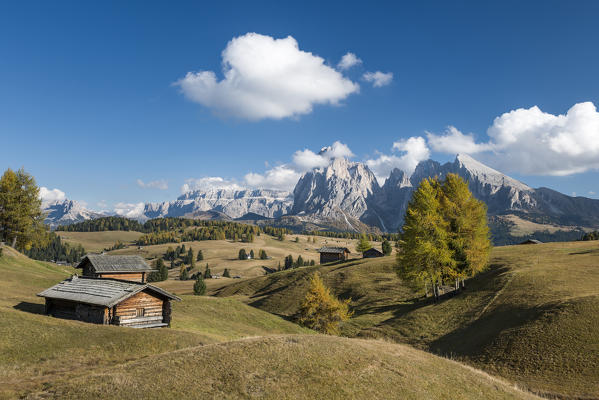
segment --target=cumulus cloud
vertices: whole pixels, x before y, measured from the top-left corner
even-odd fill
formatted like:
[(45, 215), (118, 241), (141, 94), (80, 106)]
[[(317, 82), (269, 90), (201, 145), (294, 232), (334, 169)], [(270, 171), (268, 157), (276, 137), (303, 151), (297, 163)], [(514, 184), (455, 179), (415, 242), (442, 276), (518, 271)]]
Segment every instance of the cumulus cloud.
[(251, 172), (245, 175), (245, 182), (252, 187), (258, 187), (274, 189), (288, 190), (292, 189), (300, 178), (301, 174), (287, 165), (280, 165), (268, 170), (263, 174), (255, 173)]
[(422, 137), (412, 137), (393, 142), (392, 151), (400, 154), (381, 154), (376, 158), (367, 160), (366, 163), (376, 176), (380, 183), (384, 182), (394, 168), (397, 168), (404, 171), (409, 175), (411, 175), (420, 161), (427, 160), (430, 156), (430, 151), (424, 138)]
[(392, 82), (393, 77), (393, 73), (389, 72), (388, 73), (384, 73), (380, 71), (374, 72), (367, 72), (363, 74), (363, 79), (368, 82), (372, 83), (373, 87), (382, 87), (388, 85)]
[(236, 190), (242, 190), (245, 188), (234, 181), (226, 179), (221, 177), (204, 177), (202, 178), (192, 178), (186, 179), (185, 183), (181, 187), (181, 193), (185, 193), (190, 191), (199, 190), (221, 189)]
[(162, 190), (167, 190), (168, 188), (168, 182), (165, 180), (158, 180), (147, 182), (147, 183), (141, 180), (142, 179), (137, 179), (137, 185), (142, 188), (150, 188)]
[(351, 150), (346, 144), (336, 141), (330, 146), (323, 147), (317, 154), (310, 149), (298, 150), (293, 154), (291, 163), (283, 164), (267, 170), (264, 174), (252, 172), (246, 174), (244, 180), (248, 186), (288, 190), (292, 190), (300, 177), (302, 173), (315, 168), (319, 168), (327, 166), (333, 158), (349, 158), (354, 156)]
[(348, 52), (343, 56), (338, 64), (338, 68), (342, 70), (346, 70), (354, 66), (358, 65), (362, 63), (362, 60), (355, 55), (354, 53)]
[(120, 202), (114, 205), (114, 214), (128, 218), (135, 218), (139, 217), (143, 215), (144, 207), (144, 202), (136, 203), (128, 203)]
[(534, 175), (552, 175), (563, 176), (599, 168), (599, 113), (592, 102), (574, 104), (565, 114), (555, 115), (541, 111), (537, 106), (526, 109), (522, 108), (505, 113), (495, 119), (487, 132), (490, 139), (487, 143), (475, 143), (472, 135), (464, 135), (454, 128), (442, 135), (428, 134), (429, 142), (435, 151), (453, 153), (458, 151), (465, 153), (481, 153), (480, 157), (502, 171)]
[(248, 33), (231, 40), (222, 53), (223, 79), (219, 80), (213, 71), (188, 72), (185, 77), (174, 83), (188, 99), (199, 103), (220, 115), (236, 117), (255, 121), (268, 118), (279, 119), (307, 114), (311, 112), (315, 104), (337, 104), (351, 94), (359, 91), (359, 85), (344, 77), (342, 73), (325, 64), (324, 59), (311, 53), (299, 49), (298, 42), (291, 36), (280, 39), (254, 33)]
[(66, 196), (64, 192), (58, 189), (49, 189), (45, 187), (40, 187), (39, 196), (43, 203), (51, 203), (65, 200)]

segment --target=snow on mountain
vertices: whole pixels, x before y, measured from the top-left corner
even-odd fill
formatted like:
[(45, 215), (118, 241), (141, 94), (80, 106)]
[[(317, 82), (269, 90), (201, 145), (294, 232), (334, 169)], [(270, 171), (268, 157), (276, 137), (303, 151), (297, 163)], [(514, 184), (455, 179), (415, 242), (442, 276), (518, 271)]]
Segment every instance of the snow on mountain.
[(261, 189), (249, 190), (217, 189), (191, 191), (183, 194), (175, 201), (159, 203), (147, 203), (140, 218), (148, 219), (162, 217), (187, 217), (199, 211), (216, 211), (224, 214), (231, 218), (238, 218), (249, 213), (253, 213), (271, 218), (276, 218), (288, 213), (291, 207), (293, 200), (290, 193), (286, 191)]
[(67, 225), (87, 220), (107, 216), (105, 214), (89, 210), (76, 201), (66, 199), (61, 201), (46, 202), (42, 203), (42, 211), (48, 214), (44, 222), (48, 225), (53, 228), (59, 225)]

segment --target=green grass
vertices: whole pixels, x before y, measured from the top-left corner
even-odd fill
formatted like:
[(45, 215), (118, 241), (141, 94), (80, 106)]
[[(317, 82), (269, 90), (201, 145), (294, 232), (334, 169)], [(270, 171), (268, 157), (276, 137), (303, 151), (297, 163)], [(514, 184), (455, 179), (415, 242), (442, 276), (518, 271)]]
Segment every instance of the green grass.
[(93, 399), (100, 398), (115, 399), (144, 397), (151, 399), (175, 398), (186, 399), (206, 398), (327, 399), (373, 398), (384, 399), (533, 399), (532, 395), (524, 393), (505, 383), (457, 363), (416, 350), (407, 346), (369, 340), (347, 339), (317, 335), (295, 335), (279, 337), (259, 338), (192, 348), (150, 357), (74, 379), (56, 381), (47, 385), (39, 395), (67, 399)]
[(173, 312), (173, 329), (140, 330), (57, 319), (43, 315), (43, 299), (34, 295), (68, 276), (75, 270), (49, 263), (33, 261), (4, 246), (4, 256), (0, 258), (0, 332), (0, 397), (13, 398), (35, 391), (61, 376), (74, 377), (152, 355), (204, 344), (261, 335), (311, 332), (283, 319), (248, 306), (236, 300), (193, 296), (184, 296), (183, 301), (174, 303)]
[(320, 271), (325, 281), (339, 297), (352, 299), (353, 318), (343, 326), (343, 334), (352, 337), (383, 338), (411, 345), (463, 361), (537, 392), (564, 397), (599, 397), (599, 327), (597, 316), (599, 310), (599, 243), (579, 242), (494, 248), (490, 270), (467, 282), (467, 291), (436, 304), (419, 298), (393, 274), (393, 257), (353, 261), (342, 264), (298, 269), (235, 283), (212, 291), (219, 296), (236, 296), (254, 306), (270, 312), (293, 318), (307, 289), (308, 277), (316, 270)]

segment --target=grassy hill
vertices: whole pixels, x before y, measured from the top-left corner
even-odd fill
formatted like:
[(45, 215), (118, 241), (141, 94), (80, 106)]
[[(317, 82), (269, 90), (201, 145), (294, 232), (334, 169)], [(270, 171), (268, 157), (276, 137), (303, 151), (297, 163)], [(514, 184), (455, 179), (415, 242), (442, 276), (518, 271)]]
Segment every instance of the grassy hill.
[(170, 398), (193, 399), (199, 398), (330, 399), (346, 399), (350, 398), (409, 399), (437, 398), (444, 399), (533, 399), (532, 395), (524, 393), (505, 383), (457, 363), (406, 346), (382, 342), (322, 336), (293, 335), (280, 337), (258, 338), (198, 347), (153, 356), (71, 380), (60, 380), (48, 384), (40, 394), (67, 399), (92, 399), (101, 398), (116, 399), (141, 397), (156, 399)]
[(140, 237), (144, 233), (132, 231), (110, 231), (88, 232), (87, 232), (54, 231), (64, 241), (71, 244), (80, 244), (89, 252), (100, 252), (106, 248), (110, 248), (118, 241), (122, 242), (126, 244), (131, 244)]
[(183, 296), (183, 301), (173, 303), (173, 329), (139, 330), (56, 319), (43, 315), (43, 299), (36, 297), (36, 293), (56, 283), (74, 272), (71, 268), (32, 260), (4, 246), (4, 256), (0, 259), (0, 340), (0, 398), (12, 397), (35, 390), (60, 376), (72, 377), (87, 373), (88, 369), (96, 370), (157, 354), (199, 345), (253, 336), (292, 333), (310, 333), (309, 331), (273, 315), (248, 306), (236, 300), (191, 296)]
[(325, 281), (339, 297), (352, 299), (351, 305), (356, 315), (343, 327), (343, 334), (352, 337), (375, 337), (406, 343), (463, 361), (494, 374), (499, 375), (537, 392), (574, 398), (599, 398), (599, 322), (599, 242), (576, 242), (521, 246), (507, 246), (494, 249), (489, 270), (468, 282), (466, 292), (437, 304), (420, 299), (396, 277), (392, 269), (394, 261), (392, 257), (367, 260), (356, 260), (341, 264), (302, 268), (238, 282), (212, 291), (217, 296), (235, 296), (258, 308), (287, 317), (294, 317), (306, 289), (309, 276), (316, 270), (320, 271)]

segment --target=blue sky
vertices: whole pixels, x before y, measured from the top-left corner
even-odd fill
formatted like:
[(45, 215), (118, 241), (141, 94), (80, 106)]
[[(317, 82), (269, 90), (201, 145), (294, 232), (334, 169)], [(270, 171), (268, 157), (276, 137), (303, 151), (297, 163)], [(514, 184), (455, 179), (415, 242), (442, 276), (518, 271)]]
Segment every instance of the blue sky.
[[(440, 161), (452, 160), (458, 149), (535, 187), (546, 186), (567, 193), (597, 198), (599, 193), (599, 118), (593, 106), (599, 104), (599, 23), (599, 3), (591, 1), (569, 2), (422, 2), (407, 4), (329, 2), (208, 4), (204, 2), (158, 3), (141, 1), (86, 4), (82, 2), (3, 2), (0, 6), (0, 167), (24, 168), (33, 174), (41, 186), (57, 189), (95, 209), (112, 208), (114, 204), (175, 199), (186, 182), (191, 187), (212, 182), (200, 178), (221, 177), (224, 184), (284, 187), (288, 182), (268, 180), (281, 171), (288, 181), (307, 167), (303, 159), (315, 160), (311, 153), (338, 141), (343, 155), (347, 147), (356, 161), (368, 161), (381, 180), (391, 166), (408, 168), (425, 155)], [(233, 70), (262, 67), (247, 55), (250, 48), (266, 52), (264, 70), (280, 61), (277, 51), (294, 51), (290, 35), (297, 44), (298, 64), (282, 70), (284, 74), (241, 82), (243, 89), (223, 81), (223, 50), (230, 49)], [(337, 63), (350, 51), (362, 61), (344, 70)], [(314, 76), (320, 83), (309, 90), (286, 87)], [(202, 87), (195, 79), (201, 71), (213, 71), (215, 81)], [(392, 76), (376, 88), (365, 74), (378, 72)], [(258, 116), (252, 105), (263, 111), (262, 101), (281, 109)], [(237, 37), (237, 48), (227, 45)]]

